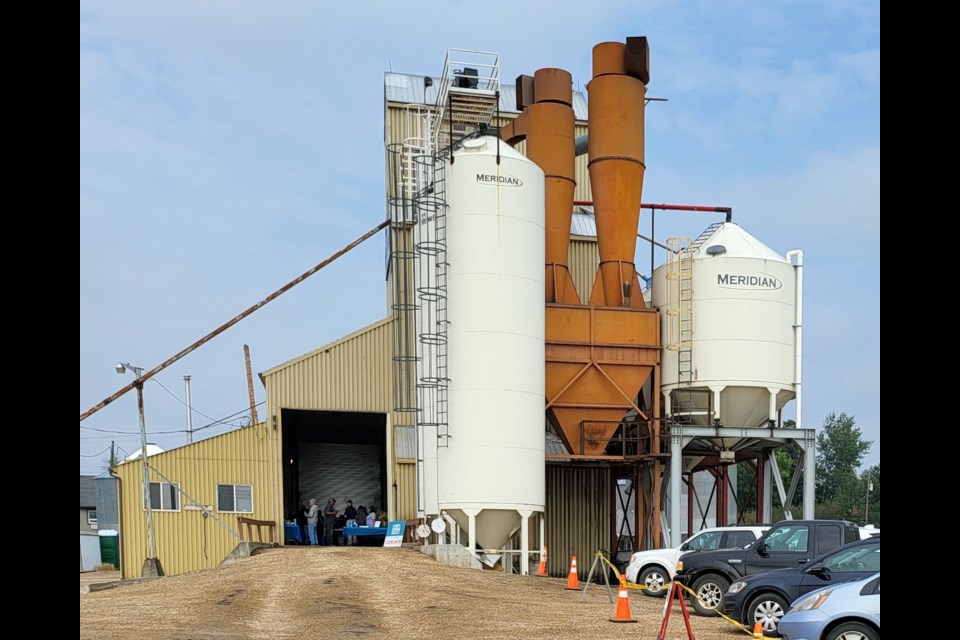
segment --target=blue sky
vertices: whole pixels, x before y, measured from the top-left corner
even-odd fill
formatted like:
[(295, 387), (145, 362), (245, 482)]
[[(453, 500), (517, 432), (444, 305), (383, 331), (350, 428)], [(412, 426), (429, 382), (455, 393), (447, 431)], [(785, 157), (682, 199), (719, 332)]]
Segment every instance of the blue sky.
[[(383, 72), (439, 75), (448, 46), (498, 51), (505, 80), (551, 65), (569, 70), (580, 88), (589, 80), (591, 47), (598, 42), (646, 34), (652, 46), (650, 96), (668, 98), (647, 108), (645, 201), (733, 206), (735, 220), (779, 252), (801, 247), (806, 255), (804, 427), (819, 426), (828, 412), (852, 414), (873, 446), (866, 462), (879, 463), (880, 446), (880, 31), (879, 2), (851, 0), (631, 2), (569, 2), (405, 3), (213, 2), (80, 2), (80, 406), (81, 412), (129, 381), (113, 372), (117, 360), (151, 368), (378, 223), (384, 215)], [(249, 344), (257, 373), (385, 316), (384, 243), (380, 236), (146, 383), (145, 398), (148, 432), (184, 429), (183, 374), (191, 374), (196, 428), (243, 410), (247, 403), (242, 344)], [(112, 438), (128, 453), (139, 447), (135, 395), (129, 394), (81, 424), (80, 472), (98, 472)], [(657, 235), (697, 235), (712, 219), (697, 213), (657, 218)], [(149, 436), (164, 449), (184, 443), (183, 433)], [(211, 436), (241, 424), (242, 416), (202, 432)]]

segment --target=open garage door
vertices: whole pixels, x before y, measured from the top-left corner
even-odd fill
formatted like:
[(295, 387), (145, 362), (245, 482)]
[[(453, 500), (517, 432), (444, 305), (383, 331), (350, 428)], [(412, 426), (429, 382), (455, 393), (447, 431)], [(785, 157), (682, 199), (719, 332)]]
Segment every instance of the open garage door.
[(386, 415), (382, 413), (348, 412), (282, 409), (282, 429), (284, 472), (284, 510), (288, 517), (295, 517), (300, 507), (311, 498), (316, 498), (321, 509), (329, 497), (336, 498), (338, 511), (342, 513), (349, 498), (355, 505), (376, 506), (378, 510), (385, 510), (387, 494), (386, 481)]
[(314, 496), (322, 507), (329, 497), (336, 497), (338, 511), (343, 511), (347, 499), (352, 499), (355, 505), (373, 505), (383, 509), (381, 488), (383, 484), (380, 464), (381, 452), (379, 446), (366, 444), (301, 443), (299, 449), (299, 494), (307, 499)]

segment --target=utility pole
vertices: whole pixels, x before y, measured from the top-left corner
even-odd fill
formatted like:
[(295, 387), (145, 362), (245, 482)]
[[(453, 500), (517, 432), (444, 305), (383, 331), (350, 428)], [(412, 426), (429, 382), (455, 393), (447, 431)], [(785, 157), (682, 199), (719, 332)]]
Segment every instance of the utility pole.
[(193, 440), (192, 408), (191, 391), (191, 377), (189, 374), (185, 374), (183, 378), (185, 386), (185, 400), (187, 424), (187, 444), (192, 444)]
[(243, 348), (245, 361), (245, 365), (251, 418), (251, 426), (257, 425), (258, 420), (255, 397), (249, 348), (247, 344), (243, 344)]
[(864, 514), (864, 523), (865, 525), (869, 523), (869, 510), (870, 496), (873, 489), (873, 484), (872, 480), (868, 480), (867, 486), (866, 501)]
[(127, 363), (117, 363), (116, 368), (117, 374), (123, 374), (129, 369), (135, 377), (133, 384), (137, 392), (137, 397), (141, 446), (142, 478), (142, 496), (144, 504), (147, 538), (148, 555), (143, 564), (142, 577), (155, 577), (164, 575), (156, 551), (153, 511), (150, 498), (149, 467), (147, 459), (147, 443), (143, 395), (143, 368), (134, 366)]

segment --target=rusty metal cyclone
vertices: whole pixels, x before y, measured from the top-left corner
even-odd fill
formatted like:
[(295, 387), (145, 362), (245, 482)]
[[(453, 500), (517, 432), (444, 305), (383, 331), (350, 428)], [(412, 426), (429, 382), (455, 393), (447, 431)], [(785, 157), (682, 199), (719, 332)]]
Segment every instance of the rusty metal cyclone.
[(294, 287), (375, 235), (389, 225), (389, 220), (385, 220), (372, 229), (356, 239), (310, 269), (234, 317), (195, 342), (191, 344), (138, 378), (79, 415), (81, 422), (88, 417), (122, 396), (137, 386), (171, 365), (226, 330)]

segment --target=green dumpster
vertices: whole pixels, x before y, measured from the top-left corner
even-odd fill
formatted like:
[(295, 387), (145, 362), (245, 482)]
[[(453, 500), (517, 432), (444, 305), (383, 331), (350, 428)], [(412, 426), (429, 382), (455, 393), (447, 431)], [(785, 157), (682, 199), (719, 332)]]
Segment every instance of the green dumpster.
[(112, 564), (115, 568), (119, 569), (120, 565), (119, 548), (119, 537), (115, 532), (111, 535), (103, 535), (107, 532), (103, 532), (99, 535), (101, 558), (101, 562), (105, 564)]

